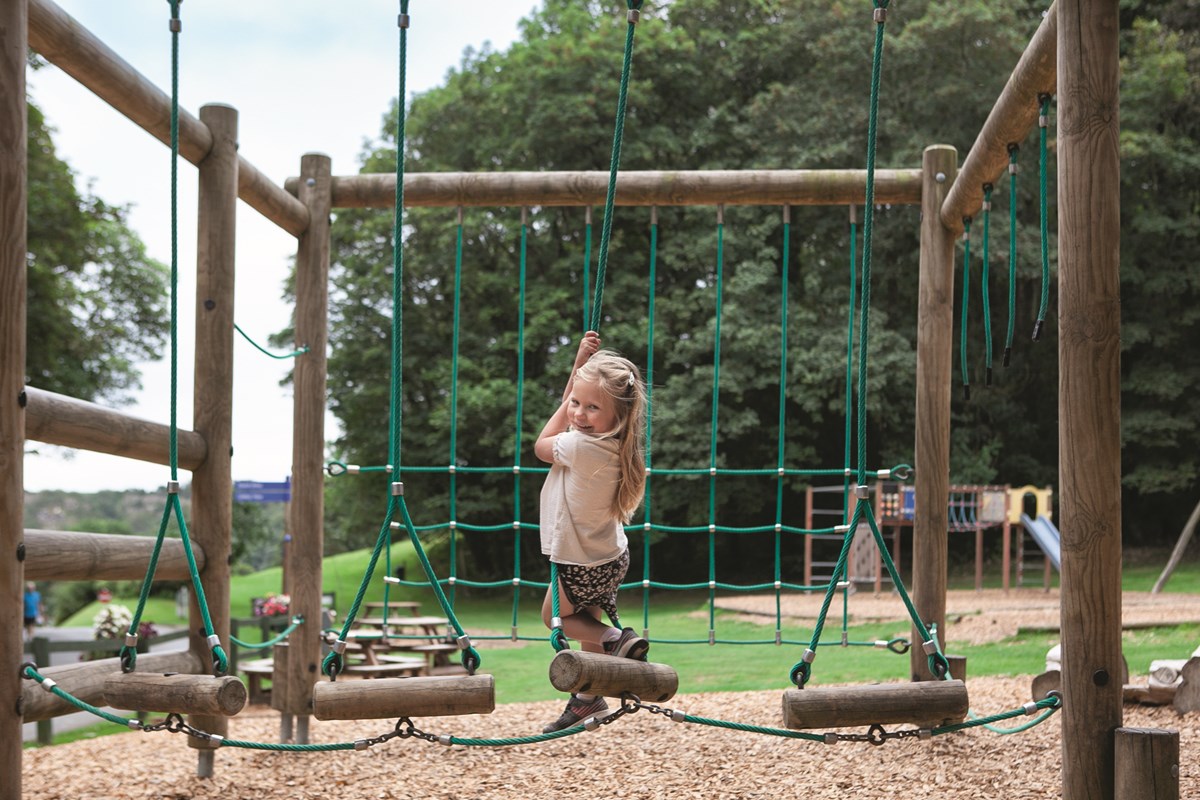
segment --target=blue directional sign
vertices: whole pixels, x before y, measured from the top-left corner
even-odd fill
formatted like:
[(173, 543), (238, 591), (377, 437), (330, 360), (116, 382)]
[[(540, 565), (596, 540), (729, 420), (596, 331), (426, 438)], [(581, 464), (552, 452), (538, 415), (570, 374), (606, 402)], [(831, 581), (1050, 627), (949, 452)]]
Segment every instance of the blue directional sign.
[(278, 503), (289, 502), (291, 498), (290, 479), (281, 482), (234, 481), (234, 501), (245, 503)]

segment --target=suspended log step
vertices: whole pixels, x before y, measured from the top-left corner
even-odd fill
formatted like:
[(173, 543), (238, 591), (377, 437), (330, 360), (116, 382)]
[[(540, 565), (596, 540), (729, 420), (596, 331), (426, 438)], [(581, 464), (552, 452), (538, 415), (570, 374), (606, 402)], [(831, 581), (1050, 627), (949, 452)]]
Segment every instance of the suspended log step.
[(241, 711), (247, 700), (246, 686), (234, 676), (215, 677), (203, 675), (149, 673), (136, 671), (128, 673), (112, 673), (104, 681), (104, 696), (107, 704), (116, 708), (139, 711), (226, 716), (233, 716)]
[(401, 678), (377, 678), (369, 680), (318, 681), (313, 688), (313, 715), (320, 720), (378, 719), (404, 717), (420, 717), (491, 713), (495, 707), (494, 676), (486, 673), (472, 676), (436, 676)]
[(678, 674), (672, 667), (661, 664), (580, 651), (562, 650), (554, 657), (549, 670), (551, 684), (560, 692), (577, 692), (614, 697), (630, 694), (648, 702), (663, 702), (674, 696), (678, 689)]
[(794, 689), (785, 692), (783, 698), (784, 726), (793, 729), (848, 727), (864, 725), (910, 723), (923, 729), (961, 722), (967, 715), (969, 704), (965, 683), (957, 680), (842, 687)]

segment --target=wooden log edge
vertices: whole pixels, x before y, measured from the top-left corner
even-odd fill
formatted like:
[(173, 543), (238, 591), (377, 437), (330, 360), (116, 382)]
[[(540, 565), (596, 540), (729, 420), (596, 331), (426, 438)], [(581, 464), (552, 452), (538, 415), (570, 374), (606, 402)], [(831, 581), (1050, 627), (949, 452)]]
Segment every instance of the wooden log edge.
[(471, 676), (435, 676), (400, 678), (381, 678), (357, 680), (320, 681), (313, 686), (312, 714), (317, 720), (379, 719), (403, 717), (420, 717), (491, 713), (495, 707), (495, 692), (494, 675), (478, 674)]
[(564, 692), (581, 692), (612, 697), (631, 695), (648, 702), (665, 702), (678, 692), (678, 673), (668, 665), (579, 651), (563, 650), (556, 655), (549, 668), (550, 681), (555, 688)]
[(141, 670), (128, 673), (112, 673), (105, 679), (103, 693), (106, 704), (117, 708), (148, 712), (233, 716), (241, 711), (247, 700), (247, 687), (237, 678), (232, 676), (216, 677), (205, 675), (150, 673)]
[(964, 682), (955, 680), (902, 683), (786, 690), (783, 696), (783, 717), (785, 726), (792, 729), (828, 728), (863, 725), (912, 723), (923, 729), (961, 722), (969, 711), (968, 693)]

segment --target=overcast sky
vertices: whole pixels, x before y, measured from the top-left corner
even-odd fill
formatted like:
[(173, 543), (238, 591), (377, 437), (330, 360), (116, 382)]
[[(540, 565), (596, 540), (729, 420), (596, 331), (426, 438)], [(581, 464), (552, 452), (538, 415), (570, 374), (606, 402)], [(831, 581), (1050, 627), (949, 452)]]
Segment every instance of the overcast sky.
[[(337, 3), (326, 0), (206, 0), (182, 3), (180, 104), (195, 116), (205, 103), (225, 103), (238, 109), (240, 154), (278, 184), (298, 173), (301, 154), (314, 151), (330, 155), (334, 175), (356, 173), (365, 141), (379, 136), (384, 112), (398, 90), (397, 0), (359, 0)], [(58, 153), (76, 171), (77, 183), (112, 204), (131, 204), (130, 222), (155, 259), (170, 264), (170, 154), (168, 149), (52, 65), (29, 74), (29, 92), (53, 127)], [(417, 0), (410, 5), (407, 85), (410, 95), (440, 84), (468, 46), (506, 48), (517, 36), (519, 20), (540, 4), (539, 0)], [(282, 482), (291, 468), (292, 406), (290, 391), (278, 385), (289, 365), (265, 357), (238, 336), (235, 345), (233, 479)], [(244, 204), (238, 204), (235, 323), (260, 343), (287, 324), (290, 311), (280, 296), (296, 241)], [(63, 8), (141, 73), (169, 94), (171, 70), (169, 5), (161, 0), (56, 0)], [(83, 452), (75, 453), (31, 442), (38, 453), (25, 458), (26, 490), (156, 489), (169, 479), (169, 467)], [(196, 169), (180, 159), (179, 426), (191, 429), (196, 231)], [(170, 363), (141, 364), (144, 388), (129, 412), (165, 424), (169, 419)]]

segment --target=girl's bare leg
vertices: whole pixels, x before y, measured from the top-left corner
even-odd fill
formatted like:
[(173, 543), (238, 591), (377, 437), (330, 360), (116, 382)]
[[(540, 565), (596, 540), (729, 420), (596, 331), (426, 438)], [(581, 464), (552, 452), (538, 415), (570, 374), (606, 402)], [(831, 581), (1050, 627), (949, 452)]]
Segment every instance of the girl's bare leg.
[[(601, 637), (611, 629), (600, 621), (601, 611), (600, 607), (592, 606), (573, 614), (562, 615), (564, 633), (570, 638), (580, 642), (581, 649), (587, 652), (602, 653)], [(552, 590), (548, 588), (543, 604), (542, 615), (544, 624), (550, 629), (552, 617)], [(560, 615), (567, 609), (566, 594), (559, 581)]]

